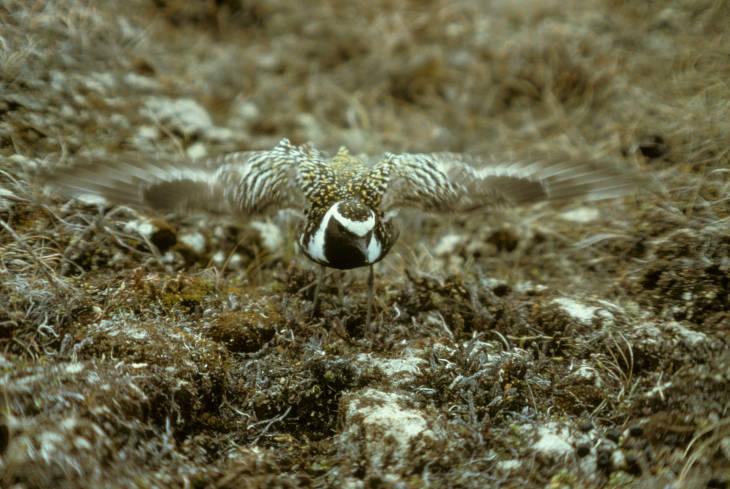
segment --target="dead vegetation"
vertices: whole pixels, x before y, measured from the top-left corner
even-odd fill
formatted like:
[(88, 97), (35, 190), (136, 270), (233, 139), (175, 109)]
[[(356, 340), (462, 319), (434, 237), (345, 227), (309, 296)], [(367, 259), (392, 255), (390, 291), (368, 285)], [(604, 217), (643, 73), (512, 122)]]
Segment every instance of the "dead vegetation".
[[(78, 487), (591, 487), (726, 487), (730, 481), (729, 219), (730, 103), (727, 3), (713, 1), (633, 2), (598, 0), (583, 2), (434, 1), (364, 2), (217, 1), (45, 2), (7, 1), (0, 6), (0, 483), (13, 488)], [(310, 316), (315, 270), (295, 249), (296, 221), (291, 215), (256, 223), (219, 222), (192, 216), (146, 216), (130, 209), (44, 196), (32, 183), (37, 168), (117, 158), (177, 158), (272, 146), (281, 136), (332, 150), (343, 144), (355, 152), (451, 150), (501, 158), (562, 158), (617, 162), (651, 175), (657, 186), (631, 198), (589, 207), (519, 209), (497, 215), (439, 218), (404, 215), (402, 240), (379, 268), (376, 333), (365, 332), (365, 281), (360, 272), (328, 274), (319, 315)]]

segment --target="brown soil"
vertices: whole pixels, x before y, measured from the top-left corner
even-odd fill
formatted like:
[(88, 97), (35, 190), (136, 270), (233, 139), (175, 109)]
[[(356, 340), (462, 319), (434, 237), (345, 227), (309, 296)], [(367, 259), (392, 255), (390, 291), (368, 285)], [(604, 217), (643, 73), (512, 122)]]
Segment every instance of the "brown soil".
[[(144, 487), (727, 487), (730, 482), (730, 66), (729, 3), (709, 0), (658, 2), (607, 0), (292, 2), (280, 0), (37, 2), (6, 0), (0, 7), (0, 486), (9, 488)], [(297, 224), (290, 215), (255, 224), (177, 215), (158, 216), (41, 193), (31, 182), (38, 168), (125, 157), (170, 159), (271, 146), (284, 137), (331, 151), (343, 144), (356, 153), (458, 151), (496, 159), (581, 159), (612, 162), (651, 176), (656, 186), (621, 200), (557, 209), (537, 206), (478, 216), (401, 216), (402, 239), (378, 268), (375, 329), (366, 330), (366, 285), (363, 271), (327, 273), (319, 314), (310, 314), (317, 268), (296, 251)]]

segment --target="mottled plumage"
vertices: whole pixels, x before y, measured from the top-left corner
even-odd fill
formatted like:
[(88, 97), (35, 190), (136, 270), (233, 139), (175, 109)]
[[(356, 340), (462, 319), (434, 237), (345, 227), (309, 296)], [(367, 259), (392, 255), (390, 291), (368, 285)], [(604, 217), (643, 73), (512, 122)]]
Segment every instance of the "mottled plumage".
[(633, 191), (639, 183), (634, 175), (611, 166), (588, 163), (490, 163), (477, 158), (451, 153), (417, 154), (386, 154), (374, 160), (353, 156), (343, 147), (330, 159), (310, 145), (297, 146), (284, 139), (273, 150), (232, 153), (217, 158), (180, 162), (140, 161), (117, 161), (106, 164), (88, 164), (50, 171), (41, 177), (43, 182), (73, 194), (96, 194), (118, 203), (160, 210), (200, 210), (233, 215), (254, 216), (286, 208), (304, 209), (307, 216), (298, 242), (306, 256), (322, 266), (344, 269), (370, 266), (368, 319), (372, 300), (372, 265), (386, 256), (398, 237), (398, 232), (386, 217), (399, 207), (413, 207), (429, 212), (470, 212), (494, 207), (530, 203), (544, 200), (558, 202), (577, 197), (593, 200), (612, 198)]
[(385, 256), (398, 237), (390, 222), (384, 220), (383, 212), (380, 208), (380, 197), (384, 189), (376, 175), (376, 169), (367, 167), (362, 160), (350, 155), (346, 148), (341, 148), (330, 161), (311, 161), (299, 167), (299, 179), (309, 205), (306, 211), (307, 218), (299, 243), (306, 255), (319, 264), (335, 268), (348, 269), (374, 264)]

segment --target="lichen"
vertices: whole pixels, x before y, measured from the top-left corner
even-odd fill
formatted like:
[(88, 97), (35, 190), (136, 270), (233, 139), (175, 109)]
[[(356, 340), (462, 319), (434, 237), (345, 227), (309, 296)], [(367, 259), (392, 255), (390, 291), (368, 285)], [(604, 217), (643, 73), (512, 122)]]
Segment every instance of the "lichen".
[[(5, 0), (0, 12), (0, 486), (17, 488), (150, 487), (725, 487), (729, 480), (730, 308), (728, 128), (728, 2), (677, 0), (671, 3), (594, 0), (482, 2), (221, 1), (36, 2)], [(481, 211), (444, 217), (403, 211), (396, 219), (402, 235), (390, 255), (376, 266), (374, 321), (367, 329), (367, 270), (326, 271), (318, 311), (311, 309), (318, 269), (296, 250), (300, 216), (295, 212), (229, 219), (197, 214), (156, 214), (98, 199), (69, 200), (35, 185), (43, 167), (157, 159), (173, 164), (181, 159), (271, 147), (283, 137), (330, 151), (346, 145), (354, 153), (461, 151), (489, 161), (593, 161), (628, 167), (649, 178), (636, 195), (613, 201)]]

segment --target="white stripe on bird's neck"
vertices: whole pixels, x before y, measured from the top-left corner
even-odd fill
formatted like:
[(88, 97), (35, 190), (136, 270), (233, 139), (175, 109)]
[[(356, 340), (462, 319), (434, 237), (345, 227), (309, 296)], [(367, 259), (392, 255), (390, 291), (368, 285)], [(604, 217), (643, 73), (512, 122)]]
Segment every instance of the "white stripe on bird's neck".
[(328, 263), (324, 253), (325, 234), (327, 225), (325, 220), (323, 218), (318, 228), (311, 236), (307, 245), (307, 252), (312, 258), (321, 263)]
[(367, 250), (367, 254), (366, 258), (367, 262), (371, 264), (375, 262), (380, 258), (382, 250), (381, 244), (374, 233), (373, 233), (368, 244)]
[(359, 237), (364, 237), (368, 232), (372, 231), (375, 225), (375, 217), (373, 212), (371, 212), (367, 220), (359, 221), (352, 220), (342, 215), (338, 209), (340, 203), (337, 203), (328, 210), (323, 219), (323, 223), (326, 224), (330, 218), (336, 219), (349, 232)]

